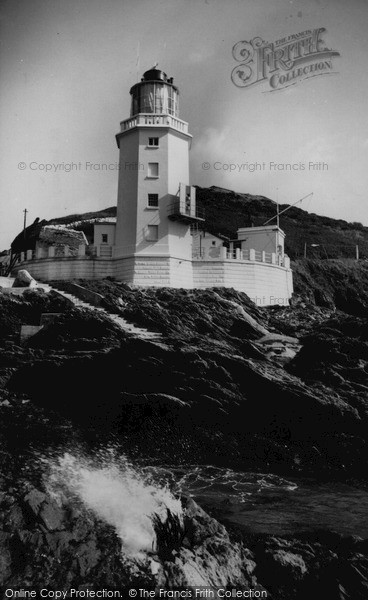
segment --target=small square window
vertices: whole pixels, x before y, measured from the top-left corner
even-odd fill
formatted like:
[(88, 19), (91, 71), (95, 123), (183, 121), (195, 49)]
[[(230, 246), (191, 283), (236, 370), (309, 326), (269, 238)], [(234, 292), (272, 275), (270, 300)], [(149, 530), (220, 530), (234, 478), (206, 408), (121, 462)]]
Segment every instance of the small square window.
[(149, 241), (157, 241), (158, 239), (158, 225), (148, 225), (147, 228), (147, 233), (146, 240)]
[(216, 241), (212, 241), (212, 246), (216, 246)]
[(102, 234), (102, 243), (108, 243), (108, 234)]
[(150, 177), (155, 178), (159, 176), (159, 163), (155, 162), (152, 162), (148, 163), (148, 177)]
[(148, 207), (153, 208), (158, 208), (158, 194), (148, 194)]
[(147, 145), (157, 147), (159, 146), (159, 138), (157, 137), (150, 137), (149, 140), (149, 144)]

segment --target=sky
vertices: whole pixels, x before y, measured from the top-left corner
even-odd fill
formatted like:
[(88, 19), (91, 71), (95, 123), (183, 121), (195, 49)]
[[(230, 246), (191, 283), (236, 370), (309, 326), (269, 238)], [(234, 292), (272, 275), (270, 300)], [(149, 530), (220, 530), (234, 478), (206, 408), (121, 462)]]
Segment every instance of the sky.
[[(366, 76), (368, 0), (182, 0), (3, 0), (0, 4), (0, 63), (1, 85), (0, 116), (0, 250), (8, 247), (23, 225), (24, 208), (27, 212), (27, 225), (36, 218), (47, 219), (116, 205), (118, 176), (118, 151), (115, 139), (121, 121), (130, 116), (130, 89), (155, 62), (172, 78), (180, 91), (180, 118), (188, 122), (193, 139), (190, 157), (191, 185), (215, 185), (241, 192), (263, 195), (283, 203), (292, 203), (312, 192), (313, 196), (297, 206), (318, 214), (368, 224), (368, 207), (366, 196), (368, 173), (368, 80)], [(271, 43), (297, 33), (325, 27), (323, 38), (326, 46), (340, 54), (332, 59), (333, 73), (298, 81), (289, 87), (272, 91), (268, 82), (238, 88), (231, 79), (232, 70), (238, 65), (231, 51), (235, 44), (259, 37)], [(288, 170), (288, 164), (305, 166)], [(261, 166), (252, 171), (254, 162)], [(320, 169), (308, 166), (323, 164)]]

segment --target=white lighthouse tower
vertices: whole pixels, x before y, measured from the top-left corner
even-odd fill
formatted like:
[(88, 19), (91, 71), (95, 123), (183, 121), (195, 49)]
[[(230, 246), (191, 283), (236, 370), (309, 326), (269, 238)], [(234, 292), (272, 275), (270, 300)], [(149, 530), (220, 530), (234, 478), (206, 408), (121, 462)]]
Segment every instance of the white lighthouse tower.
[(121, 123), (121, 131), (116, 137), (120, 153), (116, 235), (114, 255), (117, 262), (116, 273), (118, 278), (142, 286), (193, 287), (191, 225), (201, 220), (196, 209), (195, 188), (189, 185), (189, 150), (192, 136), (188, 133), (188, 124), (178, 118), (179, 90), (163, 71), (154, 68), (144, 73), (142, 80), (131, 88), (131, 117)]

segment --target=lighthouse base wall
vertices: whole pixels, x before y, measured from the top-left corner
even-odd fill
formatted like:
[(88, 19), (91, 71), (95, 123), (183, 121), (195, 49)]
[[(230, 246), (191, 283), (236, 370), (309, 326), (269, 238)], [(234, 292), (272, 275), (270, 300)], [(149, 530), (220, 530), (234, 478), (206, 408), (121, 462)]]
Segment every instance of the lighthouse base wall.
[(193, 274), (192, 261), (170, 257), (150, 256), (134, 256), (136, 257), (119, 258), (115, 259), (115, 277), (119, 280), (142, 287), (167, 287), (193, 289)]
[(245, 293), (259, 306), (288, 305), (293, 292), (292, 269), (272, 264), (242, 260), (192, 260), (178, 259), (167, 256), (132, 256), (121, 258), (100, 258), (96, 259), (72, 257), (35, 259), (27, 260), (17, 264), (14, 270), (25, 269), (36, 279), (45, 282), (55, 280), (102, 279), (110, 276), (126, 283), (140, 287), (164, 287), (192, 289), (221, 287), (232, 288)]
[(169, 257), (151, 256), (131, 256), (133, 257), (119, 258), (115, 259), (115, 276), (118, 280), (141, 287), (170, 287), (170, 261)]

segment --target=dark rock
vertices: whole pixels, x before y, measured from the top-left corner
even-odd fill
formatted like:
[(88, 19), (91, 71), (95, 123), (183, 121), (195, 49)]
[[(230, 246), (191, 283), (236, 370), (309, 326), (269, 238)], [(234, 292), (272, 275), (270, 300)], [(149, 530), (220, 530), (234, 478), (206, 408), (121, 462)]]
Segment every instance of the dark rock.
[(190, 547), (194, 547), (199, 545), (208, 537), (212, 538), (216, 536), (226, 536), (227, 534), (225, 527), (215, 520), (210, 518), (208, 514), (196, 504), (193, 499), (187, 498), (184, 503), (185, 515), (184, 523), (185, 535), (189, 542)]
[(11, 537), (9, 533), (1, 532), (0, 530), (0, 585), (4, 585), (7, 580), (11, 574), (11, 569), (12, 561), (10, 551), (10, 539)]
[(315, 304), (318, 306), (328, 308), (332, 308), (334, 307), (334, 303), (332, 299), (331, 299), (323, 289), (317, 288), (314, 291), (314, 296)]
[(303, 559), (300, 555), (287, 552), (283, 550), (279, 550), (272, 555), (272, 559), (277, 563), (284, 569), (286, 569), (287, 573), (286, 577), (290, 577), (290, 576), (294, 579), (302, 579), (307, 572), (307, 568)]
[(366, 261), (321, 260), (315, 259), (304, 261), (296, 261), (292, 263), (295, 295), (305, 299), (310, 304), (316, 304), (322, 307), (337, 309), (355, 316), (366, 316), (368, 305), (368, 270)]
[(64, 517), (64, 511), (54, 502), (49, 499), (42, 505), (39, 513), (39, 517), (48, 530), (60, 530), (64, 528), (64, 523), (63, 525)]
[(88, 541), (88, 542), (77, 547), (75, 551), (75, 555), (77, 558), (79, 568), (81, 577), (84, 577), (96, 566), (100, 558), (101, 554), (97, 547), (96, 543), (97, 542), (93, 539)]
[(223, 586), (237, 586), (247, 590), (257, 584), (256, 579), (252, 576), (255, 566), (251, 555), (241, 544), (232, 542), (225, 528), (201, 509), (193, 500), (185, 498), (183, 502), (184, 510), (184, 537), (172, 560), (163, 562), (163, 581), (159, 580), (158, 585), (163, 584), (167, 587), (192, 587), (205, 586), (213, 588)]
[(47, 497), (45, 494), (36, 489), (32, 489), (24, 498), (24, 502), (31, 510), (36, 516), (38, 515), (42, 504), (46, 501)]
[(60, 532), (47, 533), (45, 536), (46, 541), (51, 551), (59, 560), (68, 548), (71, 543), (75, 542), (75, 538), (71, 532), (64, 531)]
[(51, 322), (47, 323), (41, 330), (28, 341), (28, 345), (32, 348), (46, 349), (51, 348), (57, 350), (71, 351), (76, 350), (93, 350), (119, 346), (121, 340), (127, 336), (121, 328), (104, 315), (100, 313), (96, 313), (92, 310), (82, 309), (84, 310), (74, 311), (69, 314), (65, 314)]
[(72, 534), (75, 541), (79, 542), (88, 537), (90, 533), (93, 529), (94, 524), (92, 519), (88, 518), (88, 515), (82, 513), (78, 510), (78, 516), (76, 520), (73, 520), (72, 527)]
[(21, 508), (18, 504), (14, 504), (10, 509), (7, 514), (4, 523), (5, 527), (11, 530), (21, 530), (24, 525), (24, 516)]

